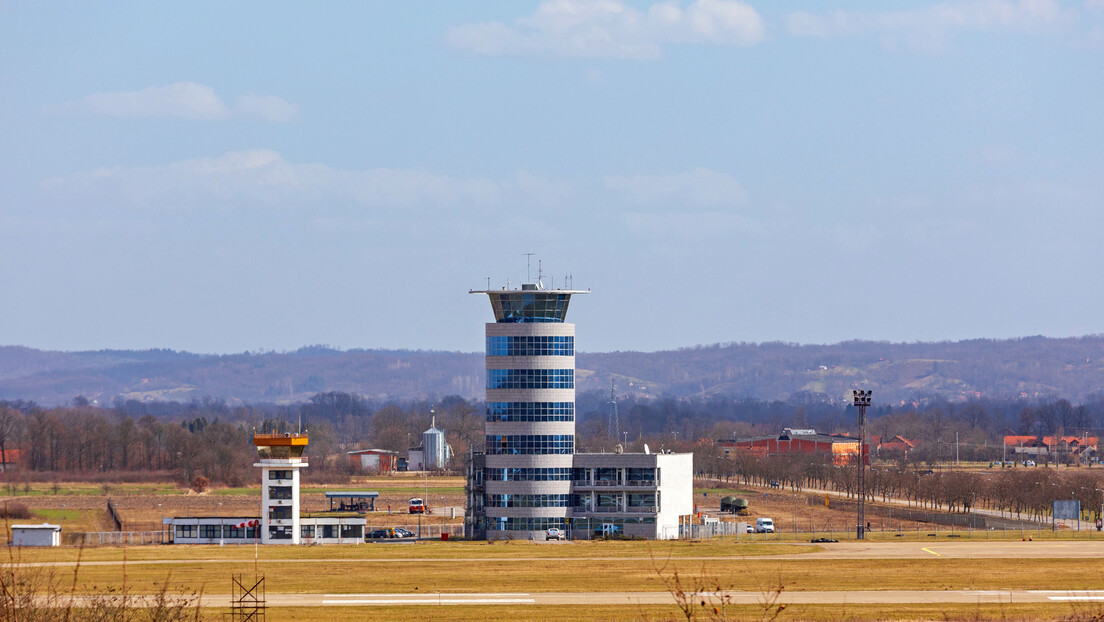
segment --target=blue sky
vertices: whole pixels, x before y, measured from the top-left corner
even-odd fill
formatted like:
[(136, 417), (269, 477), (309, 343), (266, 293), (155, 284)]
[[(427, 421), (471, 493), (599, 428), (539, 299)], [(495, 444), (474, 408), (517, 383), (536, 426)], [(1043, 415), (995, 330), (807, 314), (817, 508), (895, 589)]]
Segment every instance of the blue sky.
[(61, 350), (162, 347), (219, 353), (328, 344), (336, 347), (480, 350), (490, 305), (466, 291), (524, 281), (528, 251), (558, 286), (571, 273), (574, 287), (594, 290), (571, 305), (581, 351), (652, 350), (734, 341), (824, 343), (853, 339), (905, 341), (1104, 333), (1100, 268), (1104, 263), (1104, 0), (853, 3), (692, 1), (639, 3), (554, 0), (548, 2), (410, 3), (0, 3), (0, 343)]

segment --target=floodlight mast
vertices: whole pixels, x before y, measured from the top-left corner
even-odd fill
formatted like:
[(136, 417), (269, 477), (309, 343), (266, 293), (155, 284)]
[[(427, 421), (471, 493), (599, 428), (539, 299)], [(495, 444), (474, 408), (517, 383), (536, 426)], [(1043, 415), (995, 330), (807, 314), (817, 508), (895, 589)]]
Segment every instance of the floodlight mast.
[(858, 491), (859, 495), (857, 507), (857, 526), (856, 530), (857, 538), (862, 541), (865, 537), (865, 499), (866, 495), (865, 482), (866, 451), (865, 418), (866, 409), (871, 403), (872, 390), (857, 390), (852, 390), (853, 404), (859, 411), (859, 427), (860, 431), (858, 459)]

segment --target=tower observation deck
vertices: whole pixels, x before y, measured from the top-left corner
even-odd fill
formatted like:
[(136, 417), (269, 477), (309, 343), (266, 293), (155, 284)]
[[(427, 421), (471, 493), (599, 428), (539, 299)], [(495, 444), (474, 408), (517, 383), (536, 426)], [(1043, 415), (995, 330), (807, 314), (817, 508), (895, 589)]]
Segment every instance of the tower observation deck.
[(574, 324), (564, 322), (571, 296), (589, 291), (546, 289), (539, 282), (516, 289), (469, 291), (489, 296), (496, 322), (486, 324), (486, 391), (485, 454), (479, 462), (482, 493), (473, 497), (478, 524), (471, 525), (490, 539), (544, 538), (547, 528), (566, 529), (571, 505), (573, 455), (575, 446)]

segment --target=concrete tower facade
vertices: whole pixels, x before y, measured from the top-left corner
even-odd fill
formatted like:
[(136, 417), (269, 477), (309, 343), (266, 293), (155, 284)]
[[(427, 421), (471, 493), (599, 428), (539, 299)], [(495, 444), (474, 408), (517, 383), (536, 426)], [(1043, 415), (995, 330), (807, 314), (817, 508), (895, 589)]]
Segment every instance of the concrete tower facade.
[(547, 528), (567, 529), (572, 499), (572, 471), (575, 442), (574, 325), (564, 322), (571, 296), (586, 291), (546, 290), (539, 284), (524, 284), (520, 290), (492, 290), (471, 292), (489, 295), (496, 322), (486, 324), (486, 398), (485, 453), (474, 467), (478, 472), (469, 485), (469, 501), (479, 524), (470, 525), (475, 531), (488, 539), (515, 539), (544, 538)]
[(260, 527), (261, 542), (265, 544), (299, 544), (301, 535), (299, 488), (299, 470), (309, 465), (302, 455), (309, 442), (307, 434), (284, 433), (254, 434), (254, 443), (258, 450), (259, 460), (253, 465), (262, 469), (262, 497)]

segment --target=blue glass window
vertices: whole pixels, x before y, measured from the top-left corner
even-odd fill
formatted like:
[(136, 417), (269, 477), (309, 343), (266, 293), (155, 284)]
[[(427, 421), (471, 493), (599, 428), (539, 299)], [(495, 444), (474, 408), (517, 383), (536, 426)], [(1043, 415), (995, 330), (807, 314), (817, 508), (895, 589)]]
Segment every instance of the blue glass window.
[(485, 528), (489, 530), (522, 530), (541, 531), (553, 528), (565, 529), (567, 525), (567, 519), (562, 517), (521, 518), (515, 517), (487, 517), (485, 524)]
[(485, 472), (487, 480), (494, 481), (570, 481), (572, 474), (572, 468), (487, 468)]
[(574, 435), (486, 435), (485, 440), (485, 448), (488, 455), (556, 454), (574, 454)]
[(560, 293), (533, 291), (493, 293), (489, 294), (497, 322), (502, 323), (539, 323), (564, 322), (570, 295)]
[(486, 355), (491, 356), (574, 356), (574, 336), (492, 336), (486, 338)]
[(571, 496), (567, 494), (488, 494), (486, 501), (486, 507), (498, 507), (502, 508), (513, 507), (567, 507)]
[(574, 402), (487, 402), (486, 407), (486, 422), (509, 421), (536, 422), (555, 421), (574, 421)]
[(487, 389), (574, 389), (574, 369), (496, 369), (487, 371)]

